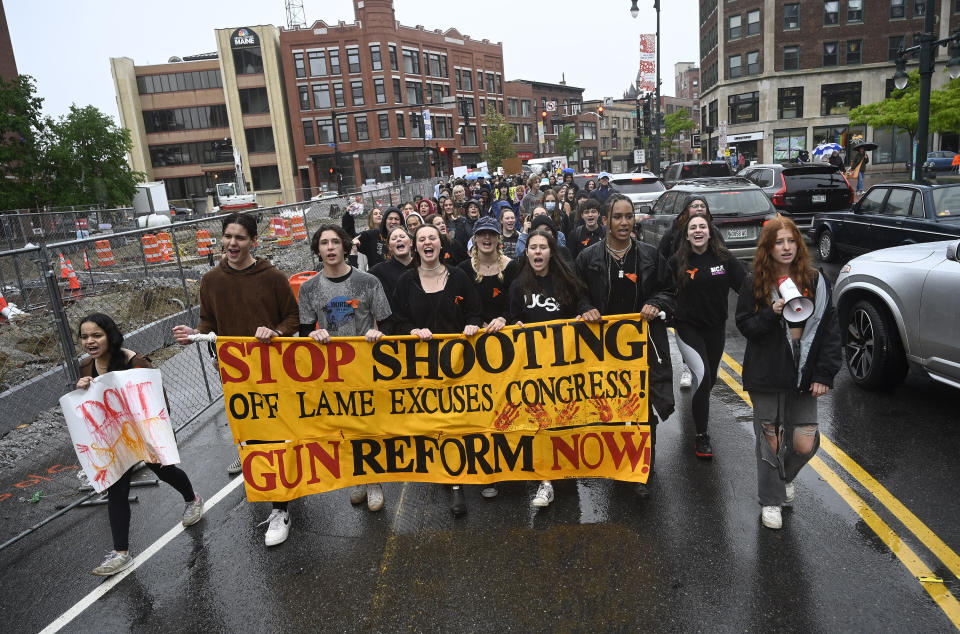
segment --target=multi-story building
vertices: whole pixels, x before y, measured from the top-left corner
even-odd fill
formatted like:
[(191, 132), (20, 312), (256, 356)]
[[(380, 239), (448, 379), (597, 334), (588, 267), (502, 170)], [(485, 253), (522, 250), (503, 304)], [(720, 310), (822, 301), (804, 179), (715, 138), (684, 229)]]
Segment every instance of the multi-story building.
[[(580, 118), (583, 88), (570, 86), (563, 82), (556, 84), (522, 79), (506, 81), (505, 88), (507, 122), (515, 128), (514, 147), (522, 159), (556, 155), (556, 138), (565, 125), (573, 125), (579, 140), (584, 133), (591, 135), (589, 121), (583, 132)], [(540, 143), (539, 122), (543, 122), (544, 142)], [(595, 125), (592, 130), (592, 138), (596, 138)]]
[(217, 52), (181, 58), (173, 56), (167, 64), (136, 66), (130, 58), (110, 58), (122, 126), (130, 130), (133, 147), (130, 154), (131, 168), (146, 173), (148, 180), (163, 180), (170, 200), (203, 198), (215, 182), (235, 179), (234, 149), (238, 153), (245, 182), (263, 205), (296, 199), (291, 138), (279, 54), (279, 31), (272, 25), (216, 30)]
[[(713, 130), (706, 156), (715, 157), (724, 127), (726, 144), (756, 161), (785, 161), (795, 157), (798, 149), (812, 149), (822, 142), (837, 142), (848, 148), (853, 136), (860, 133), (880, 146), (872, 154), (872, 171), (906, 161), (909, 155), (909, 136), (897, 130), (871, 130), (849, 124), (848, 112), (856, 106), (881, 101), (893, 90), (892, 79), (898, 48), (914, 44), (927, 10), (939, 11), (938, 38), (946, 37), (960, 26), (960, 2), (924, 0), (840, 0), (793, 2), (766, 0), (700, 0), (701, 120), (706, 147), (708, 125)], [(934, 89), (944, 85), (947, 73), (940, 72), (949, 56), (941, 49), (933, 79)], [(931, 147), (956, 147), (957, 135), (941, 135)], [(915, 58), (908, 63), (908, 70), (917, 63)]]
[(609, 101), (593, 100), (584, 102), (583, 107), (585, 112), (596, 112), (599, 106), (603, 105), (604, 112), (598, 123), (598, 162), (595, 167), (597, 171), (603, 170), (614, 173), (631, 171), (635, 165), (633, 161), (637, 129), (636, 110), (636, 99), (626, 98)]
[[(329, 24), (317, 20), (311, 27), (283, 30), (279, 37), (293, 139), (297, 178), (302, 195), (322, 189), (347, 188), (380, 181), (428, 177), (438, 169), (447, 173), (457, 164), (475, 164), (482, 161), (483, 118), (489, 110), (505, 113), (502, 44), (473, 39), (452, 28), (445, 31), (405, 26), (397, 23), (392, 0), (354, 0), (354, 23)], [(425, 130), (428, 116), (432, 137)]]
[[(663, 139), (662, 152), (666, 160), (670, 162), (689, 160), (693, 160), (697, 158), (695, 150), (692, 146), (692, 137), (696, 129), (680, 133), (671, 139)], [(694, 98), (663, 96), (661, 100), (661, 114), (665, 117), (684, 109), (689, 117), (699, 126), (699, 113)]]
[(2, 2), (0, 2), (0, 77), (6, 81), (11, 82), (17, 78), (18, 73), (11, 41), (9, 29), (5, 17), (5, 13)]

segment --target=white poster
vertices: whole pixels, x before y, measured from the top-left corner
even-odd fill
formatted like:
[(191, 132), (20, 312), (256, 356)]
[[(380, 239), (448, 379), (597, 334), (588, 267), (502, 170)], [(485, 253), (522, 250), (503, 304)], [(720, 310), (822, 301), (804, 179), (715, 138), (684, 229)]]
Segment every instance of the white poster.
[(87, 390), (76, 390), (60, 398), (60, 403), (79, 462), (95, 491), (102, 492), (114, 483), (131, 467), (140, 461), (166, 465), (179, 463), (180, 459), (164, 396), (160, 371), (155, 369), (135, 369), (111, 372), (96, 378)]
[(468, 173), (469, 169), (467, 166), (457, 166), (453, 168), (453, 176), (456, 178), (462, 178)]

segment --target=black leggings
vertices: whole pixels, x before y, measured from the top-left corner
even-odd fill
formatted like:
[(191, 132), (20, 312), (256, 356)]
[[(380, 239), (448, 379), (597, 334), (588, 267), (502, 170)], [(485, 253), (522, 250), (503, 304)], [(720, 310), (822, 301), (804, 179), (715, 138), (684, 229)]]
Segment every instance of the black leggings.
[(723, 353), (725, 341), (725, 326), (709, 329), (682, 324), (674, 325), (681, 354), (693, 377), (692, 411), (697, 434), (706, 434), (708, 425), (710, 393), (716, 381), (719, 364)]
[[(134, 470), (132, 467), (116, 482), (108, 488), (108, 512), (115, 551), (127, 551), (129, 544), (130, 505), (128, 499), (131, 481)], [(195, 498), (195, 494), (190, 481), (186, 473), (175, 465), (163, 465), (152, 463), (145, 463), (148, 468), (161, 480), (171, 485), (182, 495), (185, 502), (192, 502)]]

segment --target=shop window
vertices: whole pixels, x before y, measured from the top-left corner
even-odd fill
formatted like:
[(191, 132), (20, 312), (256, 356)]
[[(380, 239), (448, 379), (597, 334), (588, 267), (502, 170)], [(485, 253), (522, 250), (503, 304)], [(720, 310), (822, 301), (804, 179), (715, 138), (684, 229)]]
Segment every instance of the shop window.
[(759, 120), (759, 92), (755, 91), (754, 92), (744, 93), (728, 96), (728, 120), (730, 124), (734, 124), (755, 122)]
[(861, 82), (850, 82), (837, 84), (826, 84), (821, 87), (821, 116), (838, 115), (847, 114), (851, 109), (860, 105), (861, 101)]

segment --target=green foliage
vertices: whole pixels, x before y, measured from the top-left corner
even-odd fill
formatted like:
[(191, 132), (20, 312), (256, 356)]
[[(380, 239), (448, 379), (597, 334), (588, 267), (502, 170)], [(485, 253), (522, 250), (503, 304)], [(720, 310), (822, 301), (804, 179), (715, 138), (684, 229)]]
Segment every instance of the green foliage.
[(514, 129), (499, 112), (490, 107), (482, 120), (487, 127), (487, 132), (484, 140), (486, 148), (482, 155), (487, 164), (488, 171), (496, 170), (502, 163), (504, 159), (516, 157), (516, 151), (513, 145)]
[(70, 113), (56, 121), (41, 116), (42, 98), (35, 96), (35, 84), (30, 76), (21, 75), (12, 83), (0, 82), (0, 210), (68, 205), (130, 206), (135, 190), (135, 184), (144, 180), (146, 175), (130, 170), (126, 157), (132, 145), (128, 131), (117, 126), (112, 119), (92, 106), (83, 107), (71, 106)]
[(53, 124), (51, 131), (52, 141), (47, 153), (54, 205), (100, 205), (112, 207), (129, 205), (136, 191), (136, 184), (145, 180), (145, 175), (131, 170), (125, 158), (132, 146), (129, 131), (116, 125), (111, 118), (92, 106), (80, 108), (72, 104), (69, 113)]
[(564, 126), (562, 130), (559, 134), (556, 141), (556, 150), (562, 155), (569, 159), (577, 150), (579, 142), (575, 131), (572, 126)]
[(688, 109), (682, 108), (664, 117), (664, 126), (666, 131), (664, 135), (668, 138), (672, 139), (682, 133), (691, 131), (697, 129), (697, 124), (690, 118)]
[(42, 199), (44, 191), (39, 175), (42, 170), (42, 157), (46, 131), (46, 124), (41, 115), (42, 99), (34, 96), (35, 86), (32, 78), (21, 74), (12, 82), (7, 82), (0, 78), (0, 210), (35, 207)]

